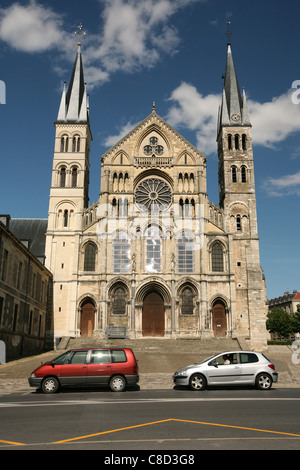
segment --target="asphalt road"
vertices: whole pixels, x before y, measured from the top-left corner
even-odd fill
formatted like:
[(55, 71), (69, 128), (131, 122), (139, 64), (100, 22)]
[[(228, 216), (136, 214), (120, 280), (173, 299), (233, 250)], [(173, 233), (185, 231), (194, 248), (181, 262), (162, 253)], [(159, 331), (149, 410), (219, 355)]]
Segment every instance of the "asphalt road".
[[(220, 389), (197, 392), (186, 390), (163, 390), (129, 391), (121, 393), (112, 393), (103, 389), (98, 390), (67, 390), (53, 396), (35, 392), (8, 394), (0, 396), (0, 450), (84, 450), (103, 450), (99, 457), (102, 463), (125, 464), (134, 468), (146, 463), (161, 465), (155, 458), (175, 459), (164, 464), (200, 464), (200, 450), (227, 450), (272, 449), (277, 450), (300, 449), (300, 389), (273, 389), (264, 392), (253, 389)], [(179, 460), (181, 453), (191, 459), (186, 463)], [(110, 462), (124, 457), (137, 460)], [(147, 454), (139, 453), (140, 450), (151, 451)], [(146, 460), (152, 454), (152, 461)]]

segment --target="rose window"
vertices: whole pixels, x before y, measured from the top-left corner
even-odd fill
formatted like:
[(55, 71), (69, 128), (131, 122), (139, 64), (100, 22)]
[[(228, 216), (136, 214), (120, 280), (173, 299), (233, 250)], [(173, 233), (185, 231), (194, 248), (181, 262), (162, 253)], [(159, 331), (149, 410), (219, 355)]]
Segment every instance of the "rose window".
[(151, 178), (146, 180), (139, 184), (136, 190), (135, 195), (135, 199), (136, 203), (140, 210), (145, 211), (156, 212), (160, 212), (165, 210), (169, 207), (171, 203), (172, 195), (171, 190), (167, 183), (159, 179), (155, 178)]

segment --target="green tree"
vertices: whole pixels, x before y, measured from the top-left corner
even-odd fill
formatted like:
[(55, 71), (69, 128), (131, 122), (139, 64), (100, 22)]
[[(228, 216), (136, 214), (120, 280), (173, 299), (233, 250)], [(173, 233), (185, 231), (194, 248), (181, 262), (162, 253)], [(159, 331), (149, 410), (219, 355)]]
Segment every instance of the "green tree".
[(266, 326), (268, 331), (272, 333), (275, 333), (285, 338), (286, 337), (293, 332), (293, 325), (292, 316), (287, 313), (284, 309), (278, 308), (274, 308), (268, 313), (267, 318)]

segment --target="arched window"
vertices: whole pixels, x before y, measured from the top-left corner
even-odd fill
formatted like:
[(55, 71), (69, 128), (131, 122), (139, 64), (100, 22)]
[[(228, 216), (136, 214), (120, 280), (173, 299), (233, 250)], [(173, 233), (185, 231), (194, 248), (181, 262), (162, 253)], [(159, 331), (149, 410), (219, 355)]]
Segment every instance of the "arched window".
[(77, 167), (73, 167), (72, 170), (72, 188), (73, 188), (77, 187), (77, 183), (78, 171)]
[(123, 202), (123, 216), (126, 217), (128, 216), (128, 201), (126, 197)]
[(247, 138), (245, 134), (242, 134), (242, 149), (245, 150), (247, 149)]
[(179, 202), (179, 216), (182, 217), (183, 217), (184, 213), (183, 211), (184, 205), (183, 199), (181, 198)]
[(113, 249), (113, 260), (112, 258), (113, 266), (113, 273), (126, 273), (130, 272), (130, 264), (131, 252), (130, 241), (125, 233), (119, 232), (115, 238), (114, 238), (112, 247)]
[(228, 136), (228, 150), (232, 150), (232, 136), (230, 133)]
[(247, 170), (245, 166), (242, 166), (241, 169), (241, 182), (244, 183), (247, 181)]
[(84, 271), (95, 271), (96, 255), (96, 246), (92, 243), (88, 243), (88, 244), (85, 249), (84, 254)]
[(184, 208), (184, 216), (187, 217), (190, 215), (190, 208), (189, 199), (185, 199)]
[(72, 147), (72, 151), (75, 152), (79, 152), (80, 150), (80, 137), (77, 135), (73, 137)]
[(68, 227), (69, 218), (69, 214), (67, 209), (65, 210), (64, 211), (64, 227)]
[(195, 217), (196, 216), (196, 212), (195, 201), (193, 198), (191, 201), (192, 217)]
[(116, 217), (117, 215), (117, 201), (115, 197), (112, 202), (112, 216)]
[(114, 292), (112, 296), (112, 313), (115, 315), (125, 315), (126, 313), (126, 295), (125, 290), (121, 287), (117, 287)]
[(178, 189), (180, 193), (183, 191), (183, 177), (182, 173), (179, 173), (178, 180)]
[(113, 192), (117, 192), (118, 190), (118, 178), (117, 173), (114, 173), (113, 178)]
[(127, 192), (129, 188), (129, 177), (128, 173), (125, 173), (124, 178), (124, 188), (125, 192)]
[(194, 271), (194, 263), (193, 236), (190, 234), (182, 234), (180, 238), (178, 239), (177, 244), (178, 268), (178, 273), (190, 273)]
[(146, 272), (161, 272), (161, 241), (159, 228), (156, 226), (152, 226), (147, 229), (146, 234), (146, 264), (145, 268)]
[(61, 137), (61, 152), (68, 152), (69, 139), (67, 135), (65, 135)]
[(239, 150), (239, 136), (237, 133), (235, 136), (235, 150)]
[(121, 198), (119, 199), (118, 200), (118, 216), (121, 217), (123, 216), (123, 202)]
[(237, 231), (241, 231), (242, 230), (241, 219), (241, 218), (239, 214), (236, 218), (236, 229)]
[(232, 169), (232, 182), (235, 183), (237, 182), (237, 170), (235, 166), (233, 166)]
[(193, 293), (190, 287), (185, 287), (182, 292), (181, 297), (181, 314), (184, 315), (193, 315), (194, 311)]
[(65, 187), (66, 181), (66, 168), (64, 167), (63, 166), (60, 170), (60, 187), (63, 188)]
[(212, 247), (211, 253), (212, 261), (212, 271), (217, 272), (223, 272), (224, 270), (223, 250), (221, 245), (219, 242), (215, 242)]

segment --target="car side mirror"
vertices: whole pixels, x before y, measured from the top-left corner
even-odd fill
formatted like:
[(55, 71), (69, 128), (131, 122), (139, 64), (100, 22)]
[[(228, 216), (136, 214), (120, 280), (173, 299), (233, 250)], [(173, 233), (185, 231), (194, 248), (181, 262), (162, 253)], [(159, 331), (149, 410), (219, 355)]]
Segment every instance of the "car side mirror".
[(49, 364), (54, 368), (55, 365), (53, 361), (52, 360)]
[(210, 366), (218, 367), (218, 364), (216, 360), (214, 360), (210, 362), (209, 365)]

